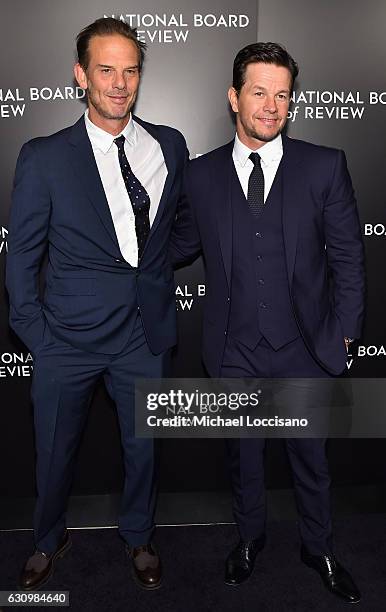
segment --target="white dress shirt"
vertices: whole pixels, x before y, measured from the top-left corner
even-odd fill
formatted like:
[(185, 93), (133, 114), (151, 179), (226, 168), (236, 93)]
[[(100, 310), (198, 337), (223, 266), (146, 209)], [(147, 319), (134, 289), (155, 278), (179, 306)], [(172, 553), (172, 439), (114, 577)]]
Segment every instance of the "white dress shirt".
[(261, 166), (264, 177), (264, 203), (267, 198), (272, 185), (283, 154), (282, 139), (280, 133), (276, 138), (271, 141), (266, 143), (257, 150), (250, 149), (242, 143), (236, 133), (232, 156), (236, 171), (246, 199), (247, 199), (249, 177), (254, 166), (253, 162), (249, 159), (249, 155), (253, 152), (257, 152), (261, 158)]
[(167, 170), (164, 158), (159, 142), (152, 137), (147, 131), (131, 118), (121, 133), (114, 136), (93, 124), (90, 120), (86, 109), (85, 116), (85, 123), (112, 218), (121, 253), (125, 260), (135, 268), (138, 264), (138, 251), (133, 208), (124, 183), (118, 157), (118, 149), (114, 142), (115, 138), (124, 135), (125, 139), (124, 147), (126, 156), (133, 172), (148, 193), (150, 200), (150, 209), (149, 213), (150, 225), (154, 222), (163, 190), (167, 174)]

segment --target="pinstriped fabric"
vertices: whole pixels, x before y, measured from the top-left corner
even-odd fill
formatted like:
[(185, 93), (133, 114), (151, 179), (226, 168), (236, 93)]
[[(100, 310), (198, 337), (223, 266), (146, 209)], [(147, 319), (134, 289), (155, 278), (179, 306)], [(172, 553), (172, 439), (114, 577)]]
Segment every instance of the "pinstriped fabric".
[(261, 165), (261, 159), (258, 153), (251, 153), (249, 157), (253, 163), (254, 167), (249, 177), (247, 199), (251, 213), (256, 217), (260, 215), (264, 206), (264, 177)]
[(138, 257), (140, 258), (143, 252), (146, 241), (150, 231), (150, 223), (149, 219), (150, 201), (149, 195), (132, 171), (124, 150), (125, 137), (122, 135), (114, 141), (118, 149), (118, 156), (121, 170), (125, 185), (132, 205), (135, 218), (135, 225), (138, 247)]

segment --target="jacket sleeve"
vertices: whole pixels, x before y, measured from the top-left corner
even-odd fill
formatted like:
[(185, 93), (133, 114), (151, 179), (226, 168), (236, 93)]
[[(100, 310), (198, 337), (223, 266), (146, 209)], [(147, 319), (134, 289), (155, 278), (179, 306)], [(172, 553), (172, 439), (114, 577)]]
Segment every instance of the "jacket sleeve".
[(170, 260), (174, 266), (182, 264), (192, 263), (200, 254), (201, 250), (201, 242), (198, 228), (195, 217), (192, 198), (190, 194), (189, 183), (190, 178), (189, 175), (190, 164), (188, 151), (186, 151), (186, 160), (184, 172), (184, 177), (182, 190), (177, 209), (176, 217), (172, 229), (169, 247)]
[(360, 337), (364, 313), (365, 287), (364, 252), (359, 218), (353, 188), (347, 166), (345, 155), (342, 151), (338, 151), (330, 187), (324, 207), (324, 220), (326, 247), (329, 268), (333, 279), (333, 290), (334, 310), (340, 321), (344, 336), (354, 338)]
[(27, 143), (23, 147), (18, 158), (15, 175), (9, 226), (9, 245), (6, 269), (6, 284), (10, 299), (10, 325), (32, 352), (42, 342), (45, 325), (45, 320), (39, 296), (39, 269), (47, 245), (49, 224), (51, 208), (51, 200), (48, 187), (43, 177), (36, 149), (33, 143)]

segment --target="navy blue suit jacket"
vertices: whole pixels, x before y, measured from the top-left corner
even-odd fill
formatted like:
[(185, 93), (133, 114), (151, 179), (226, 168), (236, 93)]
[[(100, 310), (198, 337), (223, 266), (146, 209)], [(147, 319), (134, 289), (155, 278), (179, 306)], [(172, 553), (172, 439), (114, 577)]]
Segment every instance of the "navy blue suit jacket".
[[(288, 280), (293, 310), (301, 335), (315, 358), (323, 367), (333, 374), (340, 374), (345, 367), (347, 357), (344, 342), (344, 336), (356, 338), (360, 335), (364, 310), (364, 262), (361, 232), (354, 194), (343, 151), (315, 145), (283, 136), (282, 181), (282, 220)], [(232, 240), (237, 229), (232, 222), (231, 194), (232, 142), (192, 161), (188, 165), (186, 181), (186, 203), (180, 218), (180, 224), (172, 236), (172, 256), (176, 264), (202, 250), (206, 273), (206, 293), (203, 317), (203, 358), (209, 373), (214, 376), (219, 376), (227, 332), (230, 309), (230, 289), (232, 281)]]
[[(176, 343), (175, 299), (173, 273), (168, 254), (169, 237), (179, 201), (183, 171), (187, 156), (185, 141), (179, 132), (169, 127), (152, 125), (134, 117), (160, 144), (168, 172), (159, 207), (138, 270), (125, 262), (120, 251), (112, 219), (86, 129), (83, 116), (75, 125), (48, 137), (34, 139), (23, 146), (17, 162), (9, 231), (9, 250), (7, 260), (7, 286), (10, 298), (10, 324), (31, 351), (36, 352), (43, 345), (46, 327), (55, 336), (86, 351), (118, 354), (127, 343), (139, 305), (146, 336), (150, 348), (156, 355)], [(39, 265), (48, 246), (48, 261), (44, 298), (39, 296), (38, 287)]]

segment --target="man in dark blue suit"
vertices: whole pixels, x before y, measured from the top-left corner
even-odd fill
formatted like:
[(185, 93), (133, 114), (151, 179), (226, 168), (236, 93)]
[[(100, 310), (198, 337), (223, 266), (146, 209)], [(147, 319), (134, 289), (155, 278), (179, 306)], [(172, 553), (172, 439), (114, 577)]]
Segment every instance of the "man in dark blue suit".
[[(364, 305), (364, 262), (360, 228), (354, 195), (343, 152), (288, 138), (281, 134), (286, 122), (294, 80), (299, 72), (296, 63), (282, 47), (274, 43), (256, 43), (243, 48), (235, 58), (229, 101), (236, 116), (237, 133), (234, 141), (190, 162), (187, 173), (187, 198), (191, 206), (180, 217), (185, 220), (173, 237), (173, 256), (178, 262), (202, 249), (206, 273), (206, 294), (203, 318), (203, 358), (209, 374), (215, 377), (247, 377), (332, 379), (346, 370), (346, 350), (350, 341), (360, 335)], [(360, 594), (348, 572), (340, 565), (333, 554), (329, 487), (330, 483), (324, 438), (285, 440), (293, 474), (304, 563), (317, 570), (330, 590), (347, 601), (359, 601)], [(241, 541), (228, 557), (226, 565), (226, 584), (238, 585), (248, 578), (265, 538), (265, 501), (263, 461), (264, 439), (228, 440), (234, 496), (234, 513)]]
[[(180, 133), (171, 128), (149, 124), (130, 114), (138, 91), (145, 45), (137, 40), (136, 31), (116, 19), (98, 19), (77, 36), (78, 62), (75, 66), (75, 78), (87, 93), (88, 109), (75, 125), (48, 137), (34, 139), (23, 146), (17, 164), (10, 224), (10, 246), (7, 263), (7, 285), (10, 297), (10, 324), (34, 355), (33, 397), (37, 456), (37, 500), (34, 522), (36, 551), (25, 565), (21, 579), (21, 588), (37, 589), (51, 576), (56, 560), (70, 548), (70, 538), (65, 525), (65, 508), (72, 480), (75, 456), (96, 382), (103, 376), (117, 407), (125, 465), (125, 483), (118, 528), (126, 543), (136, 581), (147, 590), (161, 585), (161, 563), (151, 543), (155, 499), (155, 473), (153, 441), (134, 436), (134, 378), (162, 377), (167, 370), (170, 350), (176, 341), (175, 303), (173, 274), (168, 255), (169, 239), (179, 200), (183, 170), (187, 156), (185, 141)], [(38, 295), (38, 270), (47, 249), (48, 259), (44, 297)]]

